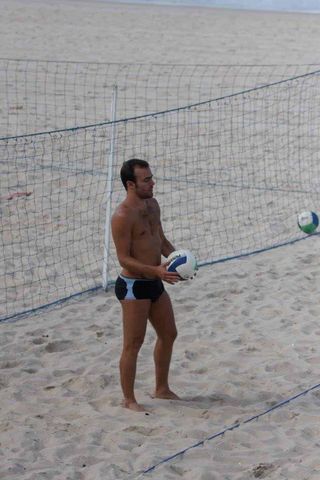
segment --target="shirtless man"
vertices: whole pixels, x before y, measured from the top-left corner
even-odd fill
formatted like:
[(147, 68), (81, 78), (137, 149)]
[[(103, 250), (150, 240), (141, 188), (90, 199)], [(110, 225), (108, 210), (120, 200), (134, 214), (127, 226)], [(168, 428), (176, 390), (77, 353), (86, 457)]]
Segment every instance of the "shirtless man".
[(118, 258), (122, 271), (116, 282), (115, 293), (121, 304), (123, 317), (123, 349), (120, 361), (120, 378), (124, 397), (123, 406), (136, 411), (144, 411), (144, 407), (137, 403), (134, 393), (134, 386), (138, 353), (143, 343), (147, 325), (148, 318), (157, 333), (157, 339), (154, 351), (155, 372), (156, 378), (154, 397), (165, 399), (178, 399), (177, 395), (170, 390), (168, 382), (169, 369), (173, 345), (177, 333), (173, 311), (169, 295), (164, 289), (162, 281), (173, 284), (181, 280), (176, 272), (168, 272), (166, 268), (167, 263), (161, 264), (161, 255), (166, 257), (175, 249), (165, 236), (162, 227), (160, 217), (160, 209), (157, 201), (153, 197), (154, 180), (148, 163), (138, 159), (132, 159), (125, 162), (121, 169), (121, 180), (127, 192), (126, 199), (119, 205), (114, 214), (111, 221), (113, 239), (115, 244)]

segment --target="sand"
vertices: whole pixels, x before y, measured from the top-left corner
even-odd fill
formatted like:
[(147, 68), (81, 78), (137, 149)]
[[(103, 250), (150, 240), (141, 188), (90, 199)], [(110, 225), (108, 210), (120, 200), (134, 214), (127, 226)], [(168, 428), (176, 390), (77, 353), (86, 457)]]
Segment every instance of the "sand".
[(320, 32), (319, 16), (312, 14), (257, 12), (185, 7), (176, 7), (115, 4), (105, 2), (68, 0), (52, 2), (48, 0), (29, 1), (1, 0), (0, 56), (8, 58), (30, 58), (50, 60), (117, 62), (212, 64), (285, 64), (319, 63), (320, 59), (317, 50)]
[[(319, 383), (318, 316), (319, 254), (318, 237), (314, 236), (295, 244), (238, 260), (201, 268), (195, 280), (166, 288), (173, 300), (179, 334), (175, 345), (170, 378), (172, 388), (182, 397), (180, 402), (151, 399), (154, 377), (152, 353), (155, 336), (150, 327), (139, 358), (136, 386), (137, 399), (147, 407), (149, 415), (133, 413), (122, 408), (118, 374), (121, 333), (120, 307), (112, 292), (92, 295), (14, 322), (1, 324), (0, 391), (0, 477), (6, 480), (75, 479), (102, 480), (146, 478), (208, 480), (247, 480), (251, 478), (314, 480), (319, 478), (319, 389), (308, 390)], [(188, 63), (317, 63), (316, 46), (319, 42), (319, 17), (315, 15), (262, 13), (203, 9), (115, 5), (101, 2), (26, 2), (1, 0), (0, 57), (27, 58), (59, 60)], [(308, 392), (265, 414), (269, 409), (301, 393)], [(164, 460), (186, 449), (185, 454)], [(155, 470), (143, 474), (156, 464)]]

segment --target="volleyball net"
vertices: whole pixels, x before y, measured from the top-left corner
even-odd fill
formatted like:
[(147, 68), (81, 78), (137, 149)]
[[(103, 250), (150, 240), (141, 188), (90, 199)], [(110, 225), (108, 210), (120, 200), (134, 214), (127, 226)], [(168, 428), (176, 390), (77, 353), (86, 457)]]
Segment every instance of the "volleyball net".
[(208, 100), (312, 72), (319, 67), (312, 65), (184, 65), (152, 64), (93, 63), (0, 59), (0, 137), (30, 134), (37, 132), (58, 130), (111, 121), (110, 108), (114, 84), (118, 86), (117, 118), (127, 118), (175, 108)]
[[(114, 247), (108, 236), (109, 215), (126, 195), (119, 178), (119, 172), (122, 162), (134, 156), (149, 160), (156, 182), (155, 194), (162, 209), (162, 220), (165, 233), (177, 248), (187, 248), (193, 251), (201, 264), (217, 262), (291, 242), (303, 237), (296, 224), (296, 214), (303, 210), (318, 210), (319, 188), (320, 73), (316, 71), (297, 75), (287, 80), (279, 79), (270, 84), (253, 86), (239, 92), (228, 92), (218, 97), (150, 113), (123, 118), (121, 112), (121, 87), (114, 88), (108, 99), (108, 104), (113, 98), (114, 116), (112, 121), (109, 103), (109, 120), (89, 125), (68, 127), (54, 131), (5, 136), (0, 139), (1, 218), (0, 223), (0, 320), (6, 320), (83, 292), (100, 288), (104, 269), (106, 284), (112, 285), (119, 271)], [(17, 132), (23, 126), (17, 122)]]

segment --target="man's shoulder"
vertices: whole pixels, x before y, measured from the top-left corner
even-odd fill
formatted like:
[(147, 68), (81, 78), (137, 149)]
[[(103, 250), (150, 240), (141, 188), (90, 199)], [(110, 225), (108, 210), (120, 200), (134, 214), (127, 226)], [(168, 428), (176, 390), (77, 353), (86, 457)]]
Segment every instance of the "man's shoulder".
[(155, 200), (157, 199), (153, 197), (148, 199), (147, 200), (147, 204), (150, 208), (160, 210), (159, 204), (157, 200)]
[(122, 203), (118, 205), (113, 214), (112, 217), (113, 220), (118, 219), (123, 219), (127, 221), (128, 221), (133, 218), (134, 214), (134, 209), (124, 202), (122, 202)]

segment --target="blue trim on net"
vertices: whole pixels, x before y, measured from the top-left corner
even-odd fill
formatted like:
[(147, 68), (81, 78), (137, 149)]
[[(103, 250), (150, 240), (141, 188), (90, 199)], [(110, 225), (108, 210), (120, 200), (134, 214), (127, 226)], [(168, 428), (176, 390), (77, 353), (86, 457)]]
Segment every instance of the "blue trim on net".
[[(268, 247), (237, 255), (226, 257), (216, 260), (210, 260), (198, 262), (198, 267), (220, 263), (235, 259), (241, 258), (265, 252), (284, 246), (296, 243), (307, 239), (312, 236), (319, 236), (320, 234), (318, 231), (309, 235), (304, 236), (301, 238), (297, 238), (290, 241), (285, 242), (281, 243)], [(80, 296), (84, 294), (94, 292), (98, 290), (102, 289), (102, 284), (94, 287), (71, 295), (50, 303), (31, 309), (20, 312), (14, 314), (0, 319), (0, 323), (17, 319), (20, 317), (33, 314), (41, 310), (58, 305), (64, 303), (70, 299)], [(111, 281), (108, 283), (108, 287), (114, 287), (115, 281)]]
[(94, 292), (102, 288), (102, 285), (85, 290), (85, 291), (78, 292), (69, 296), (47, 304), (31, 309), (26, 310), (6, 317), (2, 319), (0, 319), (0, 323), (9, 322), (7, 321), (12, 321), (19, 318), (20, 317), (22, 317), (34, 314), (41, 310), (42, 310), (62, 304), (73, 298), (89, 293)]
[(287, 83), (304, 78), (320, 74), (320, 70), (315, 70), (315, 71), (291, 77), (290, 78), (250, 88), (245, 90), (222, 96), (199, 102), (179, 107), (161, 111), (120, 119), (113, 121), (111, 120), (98, 123), (53, 130), (13, 136), (0, 137), (0, 141), (5, 141), (15, 139), (40, 136), (65, 132), (74, 132), (80, 130), (105, 126), (115, 124), (119, 124), (151, 117), (157, 118), (158, 116), (190, 109), (224, 100), (268, 88)]
[(155, 464), (146, 469), (142, 472), (142, 476), (154, 471), (157, 467), (174, 459), (181, 456), (185, 453), (190, 450), (204, 445), (205, 442), (223, 436), (226, 432), (231, 431), (241, 426), (251, 422), (258, 419), (267, 414), (277, 409), (286, 405), (292, 401), (320, 387), (320, 383), (313, 386), (287, 399), (280, 402), (266, 410), (258, 414), (254, 415), (247, 419), (242, 422), (238, 422), (196, 443), (172, 455), (167, 457)]

